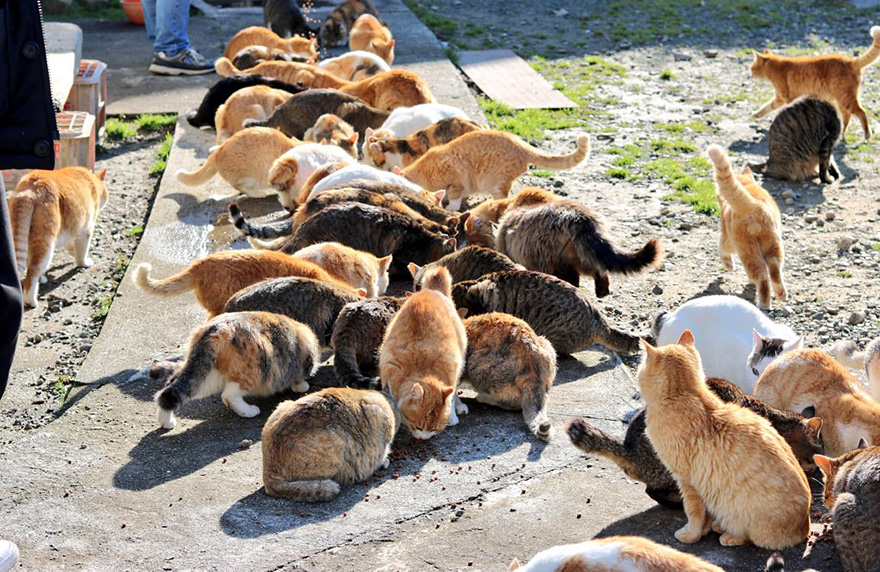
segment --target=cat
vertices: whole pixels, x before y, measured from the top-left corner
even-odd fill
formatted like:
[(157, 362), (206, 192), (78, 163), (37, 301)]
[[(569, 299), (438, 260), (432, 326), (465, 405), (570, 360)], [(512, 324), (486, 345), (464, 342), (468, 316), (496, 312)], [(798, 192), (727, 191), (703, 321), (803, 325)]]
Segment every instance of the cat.
[(658, 346), (674, 343), (686, 329), (694, 335), (706, 376), (727, 379), (747, 394), (751, 394), (759, 377), (771, 362), (784, 353), (801, 348), (802, 340), (789, 326), (773, 321), (753, 305), (738, 297), (727, 295), (712, 295), (693, 299), (680, 306), (673, 312), (659, 314), (653, 324), (653, 335)]
[(304, 141), (339, 146), (356, 160), (358, 156), (357, 144), (359, 136), (354, 130), (352, 126), (337, 116), (332, 114), (324, 114), (318, 118), (314, 126), (306, 131), (304, 135)]
[(378, 392), (344, 388), (327, 388), (313, 394), (291, 401), (282, 402), (267, 420), (262, 432), (263, 484), (267, 495), (309, 502), (332, 500), (338, 496), (342, 486), (365, 480), (378, 469), (388, 467), (391, 444), (399, 426), (399, 419), (387, 395)]
[(314, 126), (319, 117), (328, 113), (336, 115), (351, 125), (362, 139), (367, 128), (379, 125), (388, 117), (388, 112), (372, 107), (359, 99), (335, 90), (310, 89), (290, 98), (287, 103), (281, 106), (264, 122), (252, 122), (248, 125), (270, 127), (281, 130), (285, 135), (302, 138), (307, 130)]
[(397, 186), (403, 186), (415, 191), (422, 191), (421, 187), (396, 174), (362, 164), (348, 165), (340, 169), (337, 165), (321, 172), (314, 173), (310, 181), (303, 185), (302, 191), (299, 199), (301, 203), (328, 189), (346, 185), (353, 180), (370, 180), (382, 182)]
[(309, 25), (298, 4), (297, 0), (265, 0), (263, 7), (264, 26), (283, 38), (287, 38), (297, 35), (309, 38), (317, 37), (319, 29)]
[(236, 133), (211, 152), (203, 165), (195, 171), (177, 170), (176, 179), (186, 186), (196, 186), (204, 184), (217, 174), (238, 191), (248, 196), (261, 197), (272, 188), (269, 183), (269, 174), (274, 162), (288, 151), (301, 144), (298, 140), (286, 136), (278, 130), (258, 127), (251, 127)]
[(456, 116), (442, 119), (409, 135), (402, 137), (376, 135), (381, 129), (370, 136), (369, 128), (366, 133), (370, 141), (364, 145), (363, 151), (365, 162), (389, 171), (396, 167), (403, 169), (413, 163), (422, 156), (431, 148), (448, 143), (466, 133), (483, 129), (483, 127), (467, 119)]
[(472, 208), (468, 211), (470, 215), (465, 228), (468, 243), (491, 248), (495, 248), (495, 234), (501, 217), (510, 209), (519, 209), (543, 205), (561, 199), (550, 191), (535, 187), (527, 187), (510, 197), (499, 199), (489, 199)]
[(303, 86), (291, 84), (270, 77), (266, 77), (255, 74), (238, 74), (229, 77), (223, 78), (211, 86), (203, 98), (198, 108), (188, 113), (186, 117), (190, 125), (199, 128), (208, 127), (214, 129), (216, 112), (219, 107), (234, 93), (244, 88), (259, 85), (264, 85), (271, 88), (283, 90), (292, 94), (301, 93), (307, 89)]
[(862, 572), (877, 571), (880, 560), (880, 507), (880, 447), (875, 446), (856, 449), (834, 459), (818, 455), (816, 459), (825, 477), (825, 504), (832, 510), (834, 541), (836, 549), (844, 568), (848, 572)]
[(424, 266), (420, 266), (414, 263), (409, 263), (407, 267), (413, 278), (414, 291), (420, 288), (426, 272), (435, 267), (441, 266), (446, 268), (452, 278), (453, 284), (460, 282), (476, 280), (488, 274), (508, 270), (523, 269), (505, 255), (495, 250), (479, 246), (469, 245)]
[(245, 396), (270, 396), (290, 388), (297, 392), (307, 392), (310, 385), (305, 380), (314, 375), (320, 363), (320, 351), (316, 336), (309, 327), (282, 315), (266, 312), (237, 312), (217, 316), (195, 330), (190, 339), (186, 358), (180, 368), (172, 374), (165, 387), (156, 394), (157, 418), (162, 428), (173, 429), (176, 425), (175, 411), (187, 400), (221, 394), (222, 401), (239, 416), (250, 418), (259, 415), (261, 409), (244, 401)]
[(380, 127), (371, 133), (372, 136), (381, 137), (393, 136), (398, 137), (404, 137), (429, 126), (445, 118), (458, 117), (465, 119), (469, 119), (466, 113), (458, 107), (437, 103), (425, 103), (406, 107), (395, 108)]
[(648, 241), (641, 249), (631, 252), (624, 251), (609, 234), (603, 217), (588, 207), (571, 200), (558, 200), (546, 205), (510, 210), (500, 219), (495, 238), (496, 249), (528, 269), (551, 274), (578, 287), (581, 274), (592, 275), (597, 299), (610, 294), (609, 273), (632, 274), (661, 266), (664, 257), (662, 244), (655, 238)]
[(409, 185), (404, 186), (381, 181), (360, 179), (345, 183), (345, 188), (355, 188), (379, 193), (396, 195), (411, 208), (426, 218), (439, 223), (444, 223), (449, 220), (451, 212), (442, 207), (441, 203), (445, 195), (445, 191), (428, 192), (423, 189), (416, 191)]
[[(460, 383), (460, 387), (468, 387), (477, 392), (477, 401), (506, 409), (522, 410), (523, 419), (530, 432), (543, 441), (550, 440), (552, 427), (547, 411), (547, 393), (552, 386), (556, 376), (556, 354), (554, 348), (546, 338), (537, 335), (526, 322), (508, 314), (493, 312), (467, 318), (463, 321), (467, 338), (467, 353), (465, 370)], [(431, 267), (425, 274), (429, 278), (436, 270)]]
[(356, 293), (332, 283), (301, 277), (283, 277), (264, 280), (241, 289), (230, 298), (224, 308), (225, 312), (263, 311), (284, 315), (308, 326), (315, 334), (319, 343), (323, 346), (327, 346), (337, 317), (345, 305), (360, 300), (361, 291)]
[(23, 300), (26, 307), (37, 308), (39, 284), (45, 282), (45, 274), (51, 263), (56, 247), (66, 247), (74, 256), (76, 265), (85, 268), (92, 267), (93, 261), (89, 254), (89, 247), (100, 209), (106, 204), (109, 196), (105, 182), (106, 168), (96, 174), (83, 167), (66, 167), (54, 171), (38, 170), (31, 171), (22, 178), (7, 199), (18, 275), (23, 278)]
[(524, 320), (541, 336), (547, 337), (559, 355), (568, 355), (597, 343), (615, 351), (632, 354), (638, 351), (639, 337), (617, 329), (610, 325), (603, 314), (591, 301), (586, 293), (557, 278), (542, 273), (523, 270), (509, 270), (489, 274), (477, 280), (458, 283), (452, 295), (457, 307), (467, 309), (470, 315), (491, 312), (504, 312)]
[(302, 63), (306, 63), (310, 60), (302, 56), (295, 55), (285, 51), (264, 46), (249, 46), (239, 51), (231, 60), (234, 66), (239, 69), (245, 69), (253, 67), (265, 61), (293, 61)]
[(459, 399), (455, 389), (463, 372), (467, 346), (467, 339), (463, 324), (450, 297), (451, 289), (451, 277), (444, 268), (437, 268), (426, 274), (422, 290), (409, 297), (388, 325), (379, 352), (379, 367), (382, 386), (389, 391), (401, 414), (402, 420), (414, 438), (426, 440), (442, 431), (447, 426), (458, 425), (458, 415), (468, 413), (468, 408)]
[(807, 408), (824, 421), (823, 437), (827, 455), (838, 456), (857, 447), (859, 440), (863, 438), (870, 444), (880, 444), (880, 403), (874, 401), (847, 369), (828, 354), (819, 350), (801, 350), (785, 353), (766, 368), (754, 389), (754, 396), (775, 408), (800, 412)]
[(380, 258), (366, 252), (356, 250), (337, 242), (324, 242), (314, 244), (296, 251), (291, 255), (297, 258), (310, 261), (323, 268), (334, 278), (350, 285), (356, 289), (363, 289), (366, 297), (374, 298), (385, 293), (389, 283), (388, 273), (392, 260), (392, 254)]
[[(681, 508), (682, 504), (677, 485), (673, 477), (656, 455), (645, 432), (645, 409), (640, 409), (630, 419), (624, 439), (613, 437), (583, 419), (575, 418), (568, 419), (563, 427), (573, 444), (587, 454), (597, 454), (614, 461), (628, 477), (646, 483), (646, 494), (659, 504), (672, 508)], [(706, 386), (724, 402), (736, 404), (749, 409), (768, 420), (791, 448), (801, 467), (807, 475), (815, 474), (817, 469), (812, 456), (825, 452), (821, 432), (822, 420), (816, 417), (808, 418), (796, 413), (775, 409), (750, 396), (746, 395), (730, 382), (716, 378), (707, 378)]]
[[(656, 348), (643, 340), (645, 355), (638, 372), (638, 383), (647, 406), (646, 432), (659, 458), (675, 477), (682, 495), (687, 524), (674, 534), (683, 543), (697, 543), (711, 528), (721, 534), (720, 543), (726, 547), (752, 543), (764, 549), (780, 549), (804, 542), (810, 530), (810, 489), (806, 478), (789, 446), (766, 419), (738, 405), (725, 403), (708, 389), (692, 334), (686, 330), (676, 344)], [(748, 480), (740, 476), (752, 475)]]
[(297, 276), (330, 282), (352, 291), (352, 286), (337, 281), (321, 267), (309, 261), (298, 259), (284, 253), (264, 250), (234, 250), (215, 252), (197, 260), (178, 273), (166, 279), (157, 280), (150, 277), (151, 266), (148, 262), (139, 264), (133, 275), (133, 282), (143, 291), (164, 296), (176, 295), (193, 289), (197, 299), (208, 312), (210, 319), (223, 312), (224, 307), (233, 294), (246, 287), (269, 278)]
[(344, 80), (357, 81), (376, 75), (378, 73), (391, 70), (390, 65), (377, 55), (367, 51), (352, 51), (336, 57), (321, 60), (315, 65)]
[(871, 132), (867, 116), (859, 100), (863, 69), (875, 62), (880, 55), (880, 26), (875, 26), (870, 29), (873, 42), (870, 48), (857, 58), (838, 55), (827, 55), (808, 57), (786, 57), (773, 54), (768, 50), (763, 53), (754, 52), (754, 59), (750, 67), (751, 76), (760, 79), (767, 79), (773, 84), (775, 92), (774, 98), (763, 106), (755, 113), (755, 117), (761, 117), (803, 95), (814, 95), (822, 99), (836, 103), (842, 115), (843, 131), (847, 128), (852, 115), (856, 115), (861, 122), (865, 139), (870, 139)]
[(224, 51), (223, 57), (231, 59), (244, 48), (255, 45), (264, 46), (271, 49), (278, 49), (295, 55), (304, 57), (311, 61), (317, 60), (317, 40), (313, 38), (307, 38), (300, 36), (294, 36), (290, 38), (283, 38), (268, 28), (257, 26), (252, 26), (243, 29), (236, 33), (228, 43)]
[(510, 565), (507, 572), (623, 572), (723, 572), (722, 568), (709, 563), (697, 557), (654, 542), (646, 538), (630, 536), (613, 536), (605, 538), (590, 540), (576, 544), (559, 545), (538, 553), (526, 565), (521, 565), (515, 557)]
[(494, 199), (507, 197), (515, 179), (526, 172), (529, 164), (551, 169), (566, 169), (574, 167), (586, 159), (589, 153), (589, 138), (585, 135), (578, 136), (577, 150), (570, 154), (554, 156), (532, 148), (518, 137), (509, 133), (487, 130), (478, 130), (461, 136), (444, 145), (431, 148), (420, 158), (399, 173), (430, 191), (446, 189), (450, 210), (459, 210), (463, 198), (469, 195), (482, 192), (491, 194)]
[(327, 163), (342, 162), (353, 165), (357, 160), (341, 148), (336, 146), (311, 143), (304, 143), (293, 148), (286, 152), (274, 161), (268, 173), (268, 182), (278, 194), (278, 200), (286, 209), (293, 210), (299, 206), (298, 198), (300, 189), (311, 174), (318, 168)]
[(389, 28), (385, 26), (374, 16), (370, 14), (362, 14), (352, 25), (349, 35), (349, 50), (354, 51), (358, 50), (373, 53), (379, 56), (390, 66), (393, 62), (395, 56), (394, 52), (395, 42)]
[(869, 388), (869, 393), (875, 401), (880, 402), (880, 336), (871, 341), (862, 352), (858, 352), (855, 342), (847, 341), (837, 343), (831, 353), (844, 365), (855, 369), (864, 368)]
[(830, 184), (841, 175), (833, 159), (832, 151), (841, 134), (841, 122), (837, 110), (833, 104), (812, 96), (802, 96), (782, 109), (772, 123), (768, 135), (769, 156), (767, 162), (751, 167), (755, 171), (771, 178), (795, 181), (814, 178), (817, 174), (822, 182)]
[(217, 133), (217, 145), (221, 144), (234, 134), (244, 129), (244, 122), (249, 119), (262, 121), (269, 117), (277, 107), (283, 104), (292, 96), (289, 92), (260, 85), (242, 89), (232, 94), (216, 111), (215, 126)]
[(345, 0), (329, 13), (320, 29), (319, 36), (322, 46), (330, 47), (339, 45), (345, 42), (355, 21), (361, 14), (370, 14), (376, 17), (380, 17), (379, 13), (370, 0)]
[(334, 350), (334, 370), (339, 383), (346, 386), (365, 389), (380, 387), (379, 377), (369, 377), (378, 373), (379, 360), (378, 353), (387, 327), (393, 317), (404, 303), (405, 298), (382, 296), (382, 297), (349, 303), (340, 312), (334, 326), (330, 343)]
[(723, 266), (730, 272), (734, 267), (732, 255), (736, 254), (743, 265), (750, 282), (757, 287), (757, 303), (759, 308), (768, 309), (770, 305), (771, 282), (776, 299), (786, 301), (787, 294), (782, 275), (784, 257), (780, 212), (772, 196), (758, 184), (749, 168), (745, 167), (741, 175), (735, 176), (726, 152), (719, 146), (711, 145), (708, 149), (708, 154), (714, 165), (717, 198), (720, 206), (721, 218), (719, 250)]

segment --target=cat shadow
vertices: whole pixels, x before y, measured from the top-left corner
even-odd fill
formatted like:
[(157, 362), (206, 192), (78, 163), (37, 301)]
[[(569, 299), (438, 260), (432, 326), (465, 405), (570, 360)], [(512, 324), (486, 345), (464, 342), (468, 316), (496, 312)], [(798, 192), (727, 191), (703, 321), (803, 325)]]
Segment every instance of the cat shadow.
[(42, 298), (51, 293), (61, 286), (68, 280), (81, 271), (88, 271), (88, 268), (81, 268), (70, 262), (71, 267), (63, 271), (59, 274), (55, 274), (60, 268), (56, 267), (51, 272), (46, 274), (47, 282), (39, 286), (39, 295)]

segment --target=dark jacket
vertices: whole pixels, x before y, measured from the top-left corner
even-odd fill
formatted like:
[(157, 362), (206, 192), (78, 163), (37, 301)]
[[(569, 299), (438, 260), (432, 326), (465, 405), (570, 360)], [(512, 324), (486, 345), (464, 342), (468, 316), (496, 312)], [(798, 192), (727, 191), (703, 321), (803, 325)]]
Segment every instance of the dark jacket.
[(0, 0), (0, 169), (52, 169), (54, 165), (54, 153), (53, 140), (59, 139), (51, 95), (40, 7), (37, 0)]

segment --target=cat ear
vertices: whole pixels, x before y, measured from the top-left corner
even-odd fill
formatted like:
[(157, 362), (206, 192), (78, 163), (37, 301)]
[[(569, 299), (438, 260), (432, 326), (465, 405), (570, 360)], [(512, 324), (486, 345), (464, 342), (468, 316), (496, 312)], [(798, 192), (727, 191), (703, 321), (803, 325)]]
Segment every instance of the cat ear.
[(422, 387), (419, 383), (415, 383), (412, 387), (411, 391), (409, 395), (409, 399), (413, 401), (420, 401), (424, 395), (424, 391)]
[(448, 238), (443, 242), (444, 246), (450, 247), (453, 251), (455, 250), (456, 246), (457, 243), (455, 238)]
[(798, 337), (790, 342), (786, 342), (783, 346), (783, 351), (787, 352), (789, 351), (793, 351), (801, 349), (802, 345), (802, 337)]
[(359, 133), (355, 133), (349, 137), (348, 141), (356, 145), (357, 145), (359, 138)]
[(325, 145), (329, 144), (329, 142), (327, 138), (322, 138), (319, 142), (319, 144)]
[(415, 278), (420, 270), (421, 270), (421, 267), (414, 263), (411, 262), (407, 264), (407, 268), (413, 278)]
[(467, 316), (468, 310), (467, 308), (460, 308), (456, 310), (460, 318), (463, 319)]
[(508, 570), (508, 572), (512, 572), (520, 568), (520, 563), (517, 558), (514, 558), (510, 564)]
[(811, 405), (806, 407), (802, 410), (801, 415), (806, 418), (814, 418), (816, 413), (815, 412), (815, 406)]
[(459, 219), (460, 223), (464, 223), (469, 219), (471, 214), (470, 211), (467, 211), (463, 213), (456, 213), (456, 215)]
[(375, 139), (372, 138), (374, 131), (371, 127), (367, 127), (365, 131), (365, 140), (371, 141)]
[(860, 439), (856, 448), (859, 449), (867, 448), (868, 444), (864, 437), (860, 438)]
[(369, 149), (375, 152), (380, 153), (382, 152), (382, 149), (379, 143), (375, 142), (374, 142), (369, 145)]
[(820, 468), (824, 475), (829, 476), (833, 473), (832, 465), (832, 459), (826, 456), (822, 455), (814, 455), (813, 460), (819, 468)]
[(646, 354), (646, 358), (651, 358), (656, 352), (656, 348), (650, 344), (647, 340), (639, 338), (641, 339), (639, 341)]
[(685, 330), (681, 335), (677, 343), (680, 345), (690, 346), (694, 346), (695, 342), (694, 336), (689, 330)]
[(446, 190), (444, 189), (442, 190), (436, 191), (432, 193), (436, 200), (438, 204), (442, 203), (442, 202), (446, 195)]
[(744, 166), (741, 172), (741, 174), (747, 176), (753, 180), (754, 180), (754, 176), (752, 171), (750, 167), (748, 165)]
[(106, 174), (107, 170), (106, 169), (102, 169), (95, 175), (102, 181), (106, 180), (105, 179)]
[(402, 171), (399, 166), (394, 166), (392, 170), (393, 173), (400, 176), (404, 176), (403, 175)]
[(806, 426), (807, 430), (812, 434), (814, 439), (816, 439), (819, 437), (820, 433), (823, 423), (822, 419), (818, 417), (812, 417), (807, 421)]
[(460, 222), (460, 220), (457, 216), (453, 216), (453, 217), (448, 218), (446, 222), (447, 226), (456, 227), (457, 227)]
[(756, 349), (760, 350), (763, 346), (763, 338), (759, 332), (755, 329), (753, 329), (753, 336), (755, 347)]
[(450, 397), (456, 389), (453, 387), (448, 387), (442, 390), (442, 396), (444, 401)]
[(383, 272), (389, 268), (393, 259), (393, 255), (390, 254), (386, 256), (378, 259), (379, 265)]

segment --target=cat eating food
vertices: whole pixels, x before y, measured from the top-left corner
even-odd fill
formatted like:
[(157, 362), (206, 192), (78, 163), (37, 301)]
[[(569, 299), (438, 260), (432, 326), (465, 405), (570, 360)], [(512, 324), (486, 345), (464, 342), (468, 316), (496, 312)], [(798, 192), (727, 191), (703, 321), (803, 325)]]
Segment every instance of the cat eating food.
[(450, 273), (454, 284), (459, 282), (476, 280), (488, 274), (506, 270), (523, 269), (504, 255), (497, 251), (479, 246), (470, 245), (464, 248), (451, 253), (436, 261), (420, 267), (416, 264), (410, 262), (408, 269), (413, 278), (414, 290), (420, 289), (422, 282), (427, 271), (435, 267), (441, 266), (446, 268)]
[(207, 127), (215, 128), (216, 112), (233, 94), (242, 89), (253, 86), (262, 85), (285, 91), (291, 94), (296, 94), (305, 91), (305, 87), (284, 82), (276, 79), (255, 74), (237, 74), (229, 77), (223, 78), (210, 87), (196, 110), (189, 112), (186, 117), (190, 125), (199, 128)]
[(264, 46), (271, 49), (277, 49), (307, 58), (311, 62), (317, 58), (316, 39), (299, 36), (294, 36), (290, 38), (283, 38), (268, 28), (259, 26), (252, 26), (243, 29), (236, 33), (226, 46), (223, 57), (231, 59), (244, 48), (255, 45)]
[(395, 56), (394, 51), (395, 42), (389, 28), (381, 23), (376, 17), (370, 14), (362, 14), (352, 25), (349, 35), (349, 49), (353, 51), (359, 50), (373, 53), (381, 58), (390, 66), (393, 62)]
[(278, 199), (282, 206), (292, 211), (299, 206), (298, 199), (301, 188), (312, 173), (322, 165), (340, 162), (348, 164), (355, 164), (357, 160), (343, 149), (336, 146), (311, 143), (305, 143), (292, 148), (274, 161), (268, 173), (268, 182), (278, 194)]
[(395, 167), (404, 168), (410, 165), (422, 156), (431, 148), (445, 144), (467, 133), (483, 129), (483, 127), (465, 118), (455, 116), (442, 119), (426, 127), (405, 136), (385, 136), (382, 128), (371, 134), (369, 128), (366, 133), (369, 141), (364, 143), (363, 152), (365, 162), (390, 171)]
[(357, 147), (358, 135), (354, 130), (352, 126), (337, 116), (332, 114), (324, 114), (318, 118), (314, 126), (307, 130), (304, 135), (304, 141), (333, 145), (340, 147), (355, 159), (357, 159)]
[(367, 297), (373, 298), (385, 293), (389, 283), (388, 273), (392, 260), (392, 255), (377, 257), (367, 252), (357, 250), (336, 242), (324, 242), (311, 245), (296, 251), (291, 255), (297, 258), (310, 261), (323, 268), (333, 277), (338, 280), (350, 285), (356, 289), (362, 289)]
[(381, 72), (390, 71), (391, 67), (384, 60), (374, 53), (360, 50), (349, 52), (333, 58), (324, 59), (317, 63), (318, 67), (344, 80), (353, 81), (358, 81), (375, 75)]
[(509, 210), (531, 208), (557, 201), (561, 198), (549, 191), (536, 187), (528, 187), (521, 190), (511, 197), (500, 199), (490, 199), (483, 202), (468, 211), (470, 215), (465, 225), (465, 229), (468, 244), (495, 248), (495, 235), (500, 219)]
[(378, 298), (348, 303), (340, 312), (333, 329), (331, 343), (334, 350), (334, 367), (336, 376), (340, 384), (350, 387), (363, 388), (377, 388), (381, 385), (378, 377), (368, 377), (378, 373), (379, 361), (378, 353), (388, 325), (405, 301), (405, 298), (383, 296)]
[(321, 27), (319, 35), (323, 46), (336, 46), (342, 44), (348, 37), (355, 21), (363, 14), (369, 14), (378, 18), (380, 14), (370, 0), (345, 0), (329, 13)]
[(286, 91), (262, 85), (258, 85), (242, 89), (234, 93), (217, 109), (215, 123), (217, 134), (217, 145), (221, 144), (230, 137), (244, 128), (245, 121), (250, 120), (262, 121), (268, 118), (274, 111), (278, 107), (287, 101), (293, 95)]
[(319, 29), (309, 26), (301, 10), (297, 0), (265, 0), (263, 7), (264, 26), (282, 38), (288, 38), (294, 35), (300, 35), (308, 38), (317, 37)]

